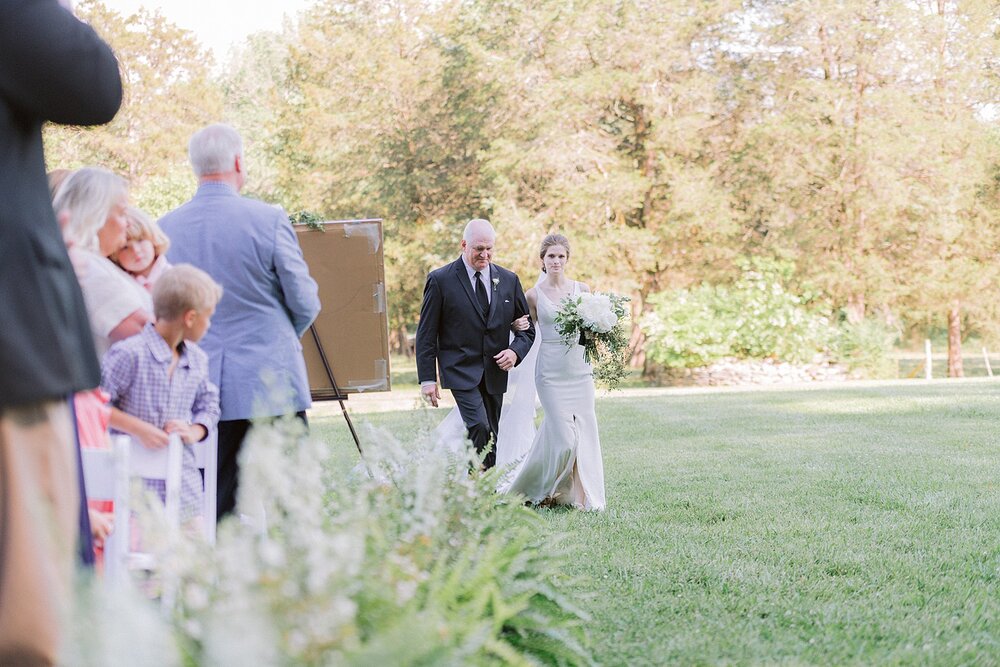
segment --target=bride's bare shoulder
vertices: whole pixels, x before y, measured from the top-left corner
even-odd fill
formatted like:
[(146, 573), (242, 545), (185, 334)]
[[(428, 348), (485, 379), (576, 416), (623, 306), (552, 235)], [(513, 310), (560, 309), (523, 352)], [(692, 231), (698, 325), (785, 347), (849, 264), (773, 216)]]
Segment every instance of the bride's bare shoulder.
[(531, 304), (533, 304), (537, 298), (537, 287), (530, 287), (525, 293), (526, 300)]

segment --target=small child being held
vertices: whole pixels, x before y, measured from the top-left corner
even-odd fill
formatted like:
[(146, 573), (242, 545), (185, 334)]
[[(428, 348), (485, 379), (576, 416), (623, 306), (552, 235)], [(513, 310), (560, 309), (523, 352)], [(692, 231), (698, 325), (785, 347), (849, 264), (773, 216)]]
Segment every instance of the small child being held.
[[(220, 416), (218, 388), (209, 380), (208, 356), (196, 344), (208, 330), (223, 289), (206, 273), (190, 265), (178, 265), (164, 272), (152, 290), (155, 323), (147, 323), (141, 333), (113, 344), (104, 357), (102, 365), (102, 387), (109, 395), (112, 408), (111, 426), (117, 431), (129, 433), (150, 449), (167, 445), (169, 433), (178, 433), (184, 443), (181, 492), (181, 517), (184, 522), (198, 523), (204, 499), (201, 476), (198, 470), (192, 445), (206, 438)], [(157, 490), (163, 499), (165, 493), (165, 481), (147, 479), (147, 487)]]
[(126, 232), (127, 242), (126, 246), (112, 255), (111, 259), (136, 280), (142, 286), (151, 292), (157, 280), (170, 266), (166, 258), (166, 253), (171, 242), (155, 221), (140, 209), (130, 206), (126, 210), (127, 227)]

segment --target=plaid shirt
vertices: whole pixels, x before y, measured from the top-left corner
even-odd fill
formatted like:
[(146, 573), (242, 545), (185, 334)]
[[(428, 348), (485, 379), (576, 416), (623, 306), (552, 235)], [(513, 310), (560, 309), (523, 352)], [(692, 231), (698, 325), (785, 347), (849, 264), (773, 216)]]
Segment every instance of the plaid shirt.
[[(104, 356), (102, 367), (102, 387), (111, 397), (111, 405), (161, 429), (168, 420), (174, 419), (203, 425), (209, 431), (216, 425), (220, 415), (218, 388), (209, 380), (208, 357), (198, 346), (183, 341), (179, 349), (180, 357), (171, 377), (166, 374), (173, 357), (170, 347), (150, 323), (138, 334), (113, 345)], [(204, 498), (202, 484), (192, 447), (184, 444), (181, 486), (181, 519), (185, 521), (200, 514)], [(146, 487), (157, 492), (165, 500), (165, 481), (145, 479)]]
[(179, 346), (180, 357), (171, 377), (166, 374), (173, 357), (170, 347), (150, 322), (139, 334), (114, 344), (104, 356), (102, 367), (102, 388), (110, 395), (111, 405), (156, 427), (163, 428), (166, 422), (172, 419), (199, 424), (210, 430), (216, 425), (220, 414), (218, 388), (210, 381), (207, 355), (195, 344), (184, 342)]

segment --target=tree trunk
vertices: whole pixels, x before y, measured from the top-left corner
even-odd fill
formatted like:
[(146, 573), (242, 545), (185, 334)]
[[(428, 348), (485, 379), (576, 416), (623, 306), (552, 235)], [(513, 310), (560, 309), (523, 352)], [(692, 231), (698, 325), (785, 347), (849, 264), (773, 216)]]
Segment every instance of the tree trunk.
[(404, 325), (394, 329), (390, 327), (389, 336), (389, 346), (392, 351), (407, 358), (411, 358), (413, 355), (408, 338), (408, 333)]
[(644, 377), (648, 376), (649, 370), (646, 365), (646, 356), (644, 348), (645, 342), (645, 336), (639, 324), (645, 312), (645, 302), (641, 294), (634, 295), (630, 309), (631, 310), (632, 328), (629, 341), (629, 349), (633, 352), (629, 361), (630, 367), (636, 369), (642, 369)]
[(629, 347), (632, 351), (632, 355), (630, 359), (629, 363), (632, 368), (642, 368), (645, 375), (648, 369), (644, 366), (646, 357), (644, 348), (645, 338), (644, 334), (638, 325), (634, 325), (630, 336)]
[(855, 294), (850, 296), (845, 307), (846, 315), (848, 322), (852, 324), (860, 324), (864, 319), (866, 307), (864, 294)]
[(953, 301), (951, 307), (948, 312), (948, 376), (953, 378), (964, 377), (962, 360), (961, 339), (961, 327), (960, 304), (958, 301)]

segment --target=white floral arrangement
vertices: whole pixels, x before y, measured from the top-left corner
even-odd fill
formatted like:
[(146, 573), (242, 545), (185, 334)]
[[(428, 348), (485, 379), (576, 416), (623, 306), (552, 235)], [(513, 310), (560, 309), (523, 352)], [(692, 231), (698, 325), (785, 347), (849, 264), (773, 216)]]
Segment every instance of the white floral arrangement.
[(555, 320), (557, 331), (567, 344), (571, 346), (578, 343), (584, 347), (585, 360), (593, 365), (595, 380), (602, 382), (610, 389), (615, 389), (627, 374), (626, 365), (628, 357), (628, 339), (624, 325), (628, 312), (626, 306), (629, 298), (611, 293), (586, 293), (564, 298), (559, 305)]
[(428, 428), (406, 434), (404, 443), (387, 433), (371, 429), (365, 434), (363, 463), (352, 471), (340, 461), (339, 448), (306, 435), (298, 420), (255, 426), (245, 444), (238, 512), (244, 518), (223, 520), (215, 547), (162, 526), (143, 534), (168, 536), (156, 552), (163, 591), (174, 591), (162, 617), (149, 600), (135, 599), (129, 607), (111, 596), (119, 587), (95, 586), (77, 617), (66, 664), (139, 664), (161, 667), (184, 665), (318, 665), (491, 664), (593, 665), (584, 643), (584, 616), (555, 582), (563, 580), (566, 554), (552, 549), (550, 533), (538, 529), (537, 519), (515, 499), (494, 493), (501, 470), (470, 474), (482, 461), (468, 445), (459, 452), (430, 436)]

